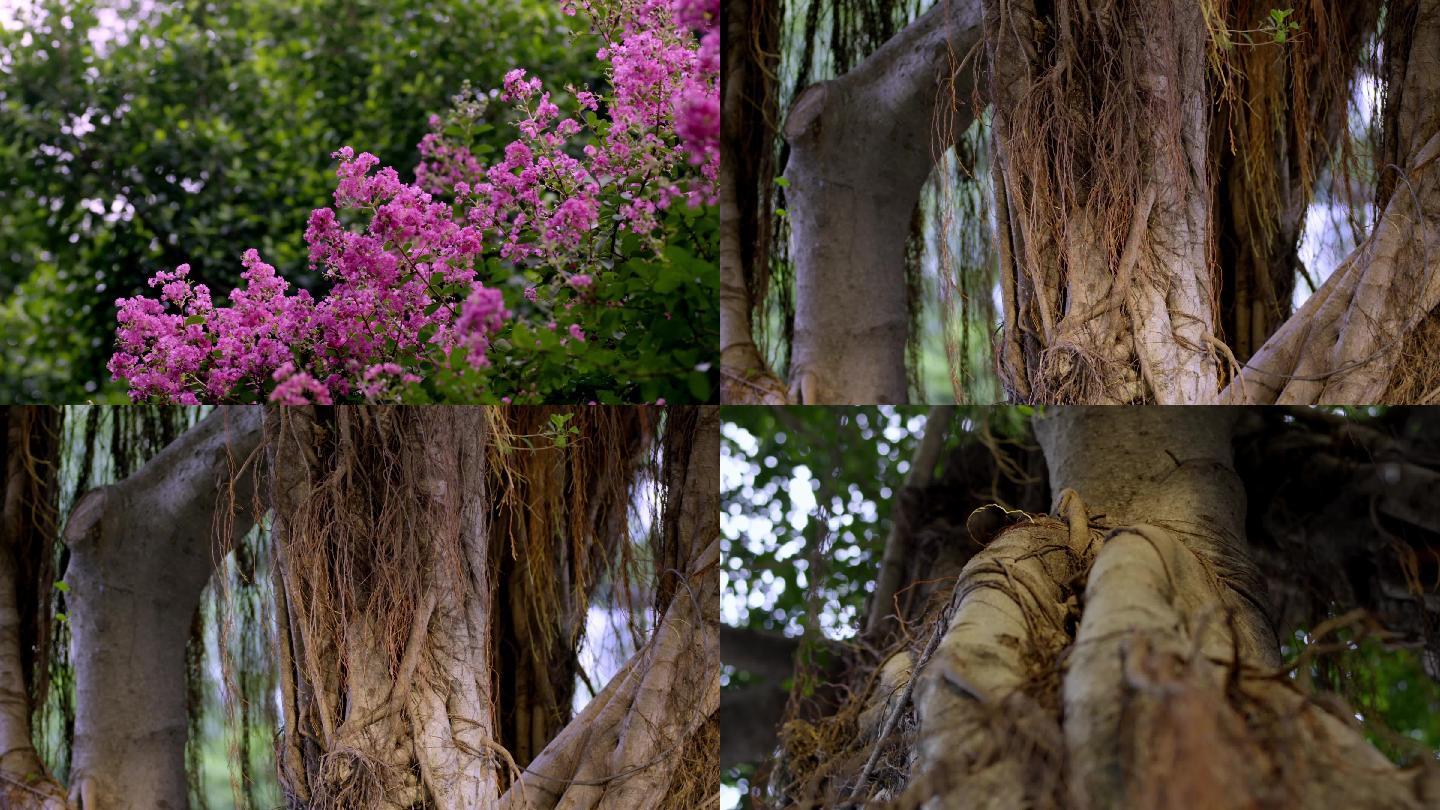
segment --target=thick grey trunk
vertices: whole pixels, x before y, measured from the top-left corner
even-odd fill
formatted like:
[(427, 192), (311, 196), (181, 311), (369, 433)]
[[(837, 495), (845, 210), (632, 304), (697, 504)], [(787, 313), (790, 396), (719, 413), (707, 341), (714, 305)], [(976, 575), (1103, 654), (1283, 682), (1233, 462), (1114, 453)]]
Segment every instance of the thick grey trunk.
[[(188, 806), (184, 750), (187, 734), (185, 649), (196, 608), (215, 563), (250, 528), (251, 454), (260, 441), (260, 407), (220, 407), (124, 481), (86, 493), (76, 503), (64, 532), (71, 555), (66, 577), (75, 670), (75, 732), (70, 796), (88, 810), (181, 810)], [(238, 509), (229, 513), (232, 482)]]
[(1246, 552), (1244, 541), (1245, 496), (1232, 462), (1231, 437), (1237, 412), (1226, 408), (1075, 408), (1058, 409), (1035, 426), (1049, 466), (1052, 490), (1083, 492), (1088, 511), (1112, 530), (1092, 565), (1084, 591), (1085, 605), (1064, 680), (1065, 742), (1072, 766), (1070, 794), (1078, 807), (1104, 808), (1124, 804), (1131, 794), (1126, 757), (1131, 738), (1124, 713), (1130, 696), (1125, 659), (1143, 645), (1146, 655), (1205, 656), (1227, 661), (1237, 650), (1245, 664), (1273, 668), (1279, 664), (1277, 639), (1261, 611), (1260, 579)]
[[(971, 70), (959, 68), (981, 36), (979, 0), (940, 2), (845, 76), (807, 88), (796, 99), (783, 130), (792, 150), (786, 173), (796, 279), (796, 314), (791, 381), (792, 398), (807, 404), (902, 403), (908, 399), (905, 354), (909, 320), (905, 289), (905, 246), (914, 211), (937, 154), (950, 144), (936, 142), (936, 132), (953, 137), (970, 125)], [(950, 91), (959, 104), (936, 103)]]

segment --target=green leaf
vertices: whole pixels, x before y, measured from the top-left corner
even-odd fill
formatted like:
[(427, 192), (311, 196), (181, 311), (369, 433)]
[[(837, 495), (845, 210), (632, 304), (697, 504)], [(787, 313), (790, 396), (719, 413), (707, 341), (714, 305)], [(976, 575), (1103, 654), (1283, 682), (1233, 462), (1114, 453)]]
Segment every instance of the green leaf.
[(188, 326), (204, 324), (206, 322), (206, 318), (202, 313), (189, 316), (184, 322), (184, 326)]
[(69, 592), (70, 588), (69, 584), (63, 581), (56, 581), (53, 585), (54, 588), (62, 593), (66, 593)]
[(711, 393), (711, 383), (708, 375), (701, 373), (691, 373), (687, 379), (687, 385), (690, 392), (696, 402), (704, 403), (709, 401)]

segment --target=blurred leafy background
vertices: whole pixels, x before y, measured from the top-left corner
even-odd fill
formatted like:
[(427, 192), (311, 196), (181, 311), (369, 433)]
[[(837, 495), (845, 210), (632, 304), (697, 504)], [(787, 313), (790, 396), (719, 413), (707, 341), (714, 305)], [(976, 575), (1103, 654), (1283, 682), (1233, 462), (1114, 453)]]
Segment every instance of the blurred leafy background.
[(372, 153), (410, 178), (430, 113), (443, 113), (467, 79), (480, 88), (498, 87), (505, 71), (520, 65), (552, 84), (600, 82), (594, 46), (550, 0), (75, 0), (0, 0), (0, 402), (127, 401), (104, 367), (113, 343), (114, 299), (142, 292), (153, 272), (189, 262), (195, 278), (224, 295), (239, 278), (240, 255), (253, 246), (286, 277), (313, 288), (302, 232), (311, 209), (330, 205), (335, 178), (331, 152), (345, 144)]

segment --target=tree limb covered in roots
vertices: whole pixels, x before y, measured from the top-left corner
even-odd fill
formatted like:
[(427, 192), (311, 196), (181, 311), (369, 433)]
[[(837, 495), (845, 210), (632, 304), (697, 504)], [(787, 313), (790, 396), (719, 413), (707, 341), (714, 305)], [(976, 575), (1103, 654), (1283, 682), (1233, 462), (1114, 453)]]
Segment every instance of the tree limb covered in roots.
[[(1003, 326), (993, 339), (996, 370), (1010, 401), (1045, 403), (1364, 403), (1440, 399), (1440, 318), (1440, 64), (1440, 1), (1398, 0), (1303, 4), (1294, 9), (1295, 35), (1269, 30), (1271, 4), (1251, 0), (1039, 3), (1028, 0), (952, 0), (938, 3), (848, 73), (800, 91), (788, 112), (783, 134), (791, 149), (786, 195), (796, 293), (790, 399), (810, 403), (904, 402), (907, 304), (903, 267), (908, 228), (934, 161), (981, 110), (969, 101), (987, 105), (991, 196)], [(1345, 186), (1353, 160), (1347, 129), (1366, 47), (1383, 39), (1381, 139), (1375, 161), (1377, 219), (1364, 239), (1296, 313), (1290, 314), (1292, 287), (1305, 270), (1297, 253), (1308, 210), (1322, 182)], [(737, 313), (763, 310), (753, 299)], [(756, 67), (730, 63), (737, 74)], [(978, 42), (981, 57), (965, 59)]]
[[(1403, 344), (1440, 302), (1440, 3), (1435, 0), (1404, 0), (1387, 4), (1385, 48), (1387, 94), (1383, 150), (1379, 162), (1378, 220), (1369, 234), (1288, 322), (1267, 340), (1227, 391), (1229, 401), (1256, 404), (1372, 403), (1381, 401), (1396, 376), (1416, 373), (1400, 366)], [(1424, 357), (1419, 363), (1434, 366), (1436, 358)]]
[(629, 528), (626, 507), (653, 422), (646, 409), (591, 409), (571, 415), (574, 436), (555, 443), (539, 439), (552, 410), (459, 408), (393, 409), (275, 409), (267, 421), (274, 499), (281, 690), (287, 724), (281, 743), (281, 780), (291, 798), (307, 807), (567, 808), (682, 807), (713, 789), (703, 780), (715, 770), (718, 640), (717, 415), (714, 409), (671, 409), (663, 428), (663, 516), (653, 531), (655, 626), (648, 639), (576, 718), (569, 718), (576, 642), (602, 571), (623, 578)]
[[(83, 431), (60, 432), (59, 410), (0, 410), (5, 499), (0, 541), (0, 805), (28, 810), (179, 810), (204, 795), (192, 744), (207, 709), (194, 690), (197, 639), (218, 643), (226, 714), (237, 800), (252, 790), (246, 737), (271, 723), (262, 706), (279, 703), (274, 758), (286, 803), (307, 808), (635, 807), (691, 808), (711, 798), (718, 775), (718, 414), (714, 408), (218, 408), (196, 422), (179, 410), (155, 408), (106, 413), (115, 429), (97, 446), (100, 421), (82, 412)], [(636, 650), (578, 718), (572, 718), (583, 641), (601, 656)], [(629, 628), (602, 638), (586, 630), (597, 610)], [(60, 492), (73, 484), (78, 495), (59, 531)], [(58, 670), (57, 697), (46, 701), (47, 678)]]
[[(784, 718), (778, 763), (759, 777), (770, 781), (755, 794), (780, 807), (792, 802), (854, 808), (882, 801), (899, 808), (1309, 807), (1426, 808), (1440, 801), (1440, 772), (1428, 751), (1399, 767), (1373, 746), (1344, 699), (1311, 689), (1308, 656), (1337, 645), (1339, 630), (1368, 627), (1391, 641), (1440, 650), (1440, 606), (1432, 597), (1437, 567), (1427, 562), (1438, 521), (1419, 492), (1433, 485), (1440, 456), (1416, 437), (1421, 415), (1398, 410), (1367, 425), (1318, 411), (1071, 407), (1047, 411), (1032, 422), (1048, 471), (1050, 511), (982, 508), (958, 531), (950, 504), (967, 504), (962, 477), (989, 478), (983, 468), (952, 478), (961, 450), (917, 503), (922, 541), (906, 568), (907, 587), (919, 591), (900, 620), (908, 631), (886, 648), (848, 644), (829, 698)], [(1309, 629), (1314, 649), (1284, 664), (1276, 630)], [(952, 569), (944, 550), (964, 561)]]

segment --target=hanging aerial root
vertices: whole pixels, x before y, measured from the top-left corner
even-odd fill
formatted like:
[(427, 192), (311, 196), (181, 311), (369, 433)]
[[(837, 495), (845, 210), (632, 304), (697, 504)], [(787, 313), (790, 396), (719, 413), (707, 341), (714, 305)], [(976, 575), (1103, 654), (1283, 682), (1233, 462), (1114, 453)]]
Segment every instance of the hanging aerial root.
[[(1014, 518), (963, 568), (952, 598), (952, 613), (942, 621), (943, 634), (929, 662), (919, 662), (914, 705), (918, 716), (917, 759), (901, 805), (937, 808), (957, 806), (957, 801), (973, 807), (1063, 807), (1059, 765), (1063, 760), (1059, 723), (1058, 658), (1070, 642), (1077, 606), (1071, 586), (1090, 565), (1100, 534), (1091, 528), (1082, 503), (1071, 492), (1061, 501), (1066, 520), (1010, 513)], [(1037, 778), (1037, 774), (1053, 774), (1053, 779)]]
[(615, 810), (688, 801), (714, 793), (710, 784), (697, 794), (693, 773), (679, 771), (681, 762), (708, 755), (718, 769), (718, 748), (711, 724), (719, 709), (719, 646), (718, 409), (699, 408), (670, 411), (666, 427), (663, 519), (654, 551), (658, 624), (652, 636), (575, 718), (539, 754), (499, 801), (503, 810)]

